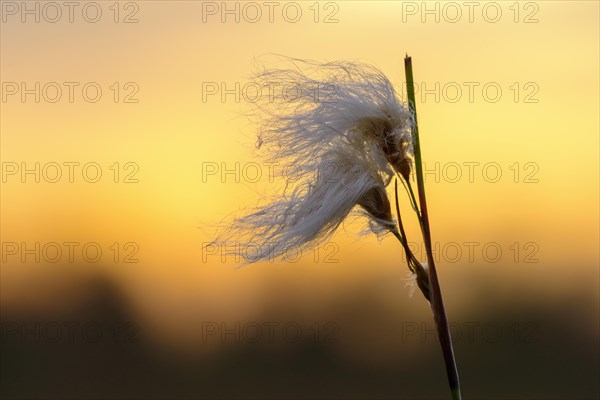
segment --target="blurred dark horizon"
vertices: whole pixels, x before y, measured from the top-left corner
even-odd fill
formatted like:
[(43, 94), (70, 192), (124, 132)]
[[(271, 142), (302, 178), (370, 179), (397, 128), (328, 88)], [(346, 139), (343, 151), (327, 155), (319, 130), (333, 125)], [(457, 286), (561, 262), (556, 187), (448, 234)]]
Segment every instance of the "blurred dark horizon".
[[(195, 331), (197, 348), (212, 347), (211, 351), (174, 350), (151, 337), (152, 329), (136, 312), (118, 285), (102, 274), (86, 273), (70, 278), (70, 285), (61, 284), (60, 293), (69, 297), (74, 287), (79, 296), (51, 316), (44, 310), (14, 310), (4, 304), (1, 310), (0, 394), (3, 399), (206, 399), (211, 398), (334, 399), (448, 399), (443, 362), (430, 314), (422, 312), (423, 299), (407, 299), (404, 309), (418, 304), (418, 310), (401, 315), (399, 310), (387, 309), (375, 294), (377, 282), (367, 280), (361, 288), (337, 303), (323, 305), (328, 309), (312, 319), (310, 313), (286, 309), (285, 305), (265, 307), (260, 316), (245, 321), (225, 322), (198, 315), (198, 321), (189, 321), (190, 331)], [(532, 302), (517, 296), (510, 299), (488, 296), (494, 292), (492, 287), (481, 287), (481, 304), (479, 310), (454, 321), (452, 328), (465, 399), (593, 399), (599, 396), (598, 306), (585, 290), (568, 300), (558, 299), (551, 303)]]

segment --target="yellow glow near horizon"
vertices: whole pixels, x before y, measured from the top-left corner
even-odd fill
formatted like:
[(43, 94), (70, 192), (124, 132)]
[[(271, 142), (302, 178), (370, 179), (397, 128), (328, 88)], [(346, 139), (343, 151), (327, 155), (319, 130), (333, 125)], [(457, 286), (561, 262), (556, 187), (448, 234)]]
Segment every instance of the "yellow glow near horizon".
[[(513, 264), (509, 247), (513, 242), (538, 244), (540, 263), (525, 266), (549, 272), (552, 280), (567, 262), (574, 273), (587, 276), (598, 271), (598, 109), (599, 31), (597, 2), (537, 2), (536, 23), (522, 23), (534, 11), (520, 3), (518, 21), (511, 3), (500, 3), (503, 14), (497, 23), (487, 22), (478, 9), (470, 23), (464, 7), (462, 19), (452, 24), (453, 14), (440, 14), (440, 23), (405, 8), (407, 2), (340, 2), (332, 9), (319, 2), (318, 24), (311, 3), (301, 3), (303, 18), (292, 24), (276, 13), (274, 22), (220, 21), (221, 14), (209, 15), (203, 24), (202, 2), (139, 2), (136, 24), (113, 23), (109, 4), (102, 3), (105, 17), (95, 25), (79, 19), (72, 23), (20, 23), (19, 14), (7, 16), (1, 27), (1, 82), (25, 82), (28, 88), (56, 81), (64, 92), (59, 102), (34, 101), (33, 96), (7, 95), (3, 85), (1, 162), (21, 165), (79, 162), (73, 183), (68, 182), (66, 166), (59, 183), (35, 182), (31, 173), (22, 184), (20, 174), (6, 175), (2, 187), (2, 242), (100, 242), (105, 250), (113, 242), (137, 242), (140, 276), (122, 268), (107, 268), (103, 262), (93, 267), (122, 278), (133, 287), (152, 287), (166, 281), (175, 296), (199, 286), (208, 291), (240, 290), (250, 285), (258, 294), (271, 271), (260, 267), (240, 277), (233, 272), (234, 261), (222, 264), (217, 255), (202, 263), (202, 244), (211, 240), (214, 226), (243, 208), (256, 205), (273, 186), (266, 178), (267, 168), (261, 164), (263, 176), (257, 183), (243, 174), (244, 163), (261, 163), (253, 154), (255, 127), (240, 115), (251, 105), (231, 94), (203, 96), (203, 83), (216, 83), (230, 89), (246, 84), (259, 56), (272, 53), (317, 60), (358, 59), (375, 64), (402, 90), (404, 54), (409, 52), (414, 62), (419, 121), (426, 169), (433, 171), (426, 177), (434, 240), (441, 242), (501, 242), (506, 255), (498, 265)], [(399, 264), (396, 260), (375, 268), (344, 268), (400, 255), (395, 243), (378, 244), (372, 237), (359, 242), (351, 234), (337, 234), (339, 267), (315, 269), (310, 254), (293, 266), (313, 271), (305, 275), (293, 273), (294, 279), (312, 279), (315, 274), (341, 274), (335, 280), (353, 280)], [(4, 286), (12, 285), (6, 278), (26, 273), (28, 263), (12, 257), (2, 264)], [(103, 175), (99, 183), (87, 183), (78, 167), (88, 163), (98, 163)], [(102, 87), (102, 97), (96, 104), (83, 99), (81, 89), (89, 81)], [(73, 103), (69, 101), (65, 82), (78, 82)], [(202, 177), (207, 162), (219, 166), (217, 173)], [(222, 167), (232, 169), (240, 162), (239, 173), (222, 175)], [(336, 23), (323, 23), (323, 19), (335, 10)], [(139, 182), (123, 183), (130, 173)], [(496, 183), (494, 173), (499, 166), (502, 176)], [(417, 231), (414, 222), (409, 226), (416, 241)], [(129, 94), (139, 102), (125, 103)], [(471, 183), (468, 164), (475, 168)], [(502, 92), (497, 101), (494, 92), (498, 86)], [(349, 223), (350, 233), (361, 229)], [(453, 183), (457, 166), (461, 177)], [(449, 3), (438, 3), (441, 11)]]

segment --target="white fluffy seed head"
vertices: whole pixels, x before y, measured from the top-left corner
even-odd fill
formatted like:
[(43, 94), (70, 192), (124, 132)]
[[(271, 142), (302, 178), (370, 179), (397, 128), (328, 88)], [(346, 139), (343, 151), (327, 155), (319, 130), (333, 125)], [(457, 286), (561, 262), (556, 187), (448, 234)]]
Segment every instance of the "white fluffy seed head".
[(242, 249), (246, 246), (253, 246), (252, 256), (242, 253), (248, 263), (280, 256), (290, 249), (310, 247), (330, 237), (356, 206), (368, 217), (371, 230), (379, 234), (395, 229), (389, 200), (385, 189), (396, 171), (407, 177), (410, 171), (412, 151), (412, 113), (400, 102), (392, 85), (382, 72), (369, 65), (347, 62), (316, 63), (302, 60), (286, 59), (290, 68), (265, 70), (253, 76), (260, 87), (267, 87), (269, 95), (261, 97), (253, 116), (260, 118), (258, 147), (267, 152), (267, 161), (296, 166), (294, 179), (288, 178), (287, 189), (279, 198), (241, 218), (235, 220), (220, 242), (234, 237)]
[[(252, 246), (252, 253), (239, 253), (249, 262), (270, 259), (280, 256), (288, 251), (302, 249), (328, 239), (358, 204), (370, 218), (373, 230), (380, 231), (388, 230), (394, 225), (389, 202), (385, 193), (385, 185), (380, 175), (365, 158), (358, 157), (348, 145), (342, 145), (323, 153), (320, 166), (328, 173), (316, 175), (315, 179), (303, 181), (292, 190), (264, 207), (256, 209), (248, 215), (235, 220), (222, 241), (227, 243), (227, 238), (234, 237), (239, 245), (238, 250)], [(324, 168), (329, 164), (334, 168)]]
[(272, 159), (304, 163), (318, 157), (342, 137), (371, 152), (380, 169), (389, 172), (389, 165), (405, 177), (410, 173), (412, 150), (412, 129), (414, 122), (409, 108), (400, 101), (392, 84), (382, 72), (371, 65), (353, 62), (337, 62), (319, 63), (303, 60), (283, 58), (290, 68), (264, 70), (254, 75), (254, 81), (260, 88), (268, 88), (269, 96), (261, 96), (257, 106), (258, 115), (262, 116), (259, 127), (259, 146), (267, 148)]

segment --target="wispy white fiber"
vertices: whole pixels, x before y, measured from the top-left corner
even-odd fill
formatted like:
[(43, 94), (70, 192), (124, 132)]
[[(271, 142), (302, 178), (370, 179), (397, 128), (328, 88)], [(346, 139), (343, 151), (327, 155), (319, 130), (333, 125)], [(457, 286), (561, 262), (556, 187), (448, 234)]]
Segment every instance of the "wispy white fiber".
[[(311, 247), (329, 238), (355, 208), (368, 217), (372, 232), (381, 233), (396, 229), (385, 188), (396, 171), (404, 175), (410, 172), (412, 149), (411, 129), (412, 125), (411, 114), (406, 106), (400, 102), (392, 85), (382, 72), (369, 65), (350, 62), (332, 62), (323, 64), (293, 59), (285, 59), (289, 68), (264, 70), (255, 75), (255, 83), (268, 88), (271, 94), (257, 104), (257, 111), (254, 115), (260, 117), (258, 146), (269, 161), (296, 166), (293, 182), (283, 194), (269, 203), (234, 221), (218, 241), (225, 242), (234, 240), (243, 248), (252, 250), (238, 252), (249, 262), (275, 258), (290, 249)], [(286, 88), (294, 91), (294, 96), (287, 94)]]
[(357, 150), (370, 152), (380, 170), (389, 172), (389, 161), (398, 172), (401, 164), (409, 162), (412, 155), (412, 144), (411, 129), (413, 125), (412, 115), (407, 106), (400, 101), (392, 84), (380, 70), (368, 64), (344, 61), (321, 63), (297, 59), (283, 58), (288, 68), (263, 70), (254, 76), (254, 83), (263, 88), (268, 88), (269, 96), (262, 96), (257, 105), (261, 119), (259, 127), (259, 147), (267, 148), (271, 160), (293, 162), (300, 164), (311, 163), (322, 156), (323, 152), (344, 138), (356, 146)]
[(349, 145), (340, 143), (336, 148), (332, 148), (322, 154), (320, 163), (332, 165), (327, 174), (317, 174), (313, 180), (303, 181), (292, 190), (263, 207), (253, 210), (250, 214), (235, 220), (229, 230), (227, 236), (238, 241), (241, 255), (249, 262), (275, 258), (291, 250), (304, 249), (329, 238), (357, 205), (371, 218), (372, 228), (380, 232), (393, 228), (394, 224), (388, 202), (384, 183), (377, 170), (372, 167), (372, 162), (354, 151)]
[[(419, 275), (412, 271), (407, 272), (407, 277), (405, 281), (405, 287), (409, 287), (409, 297), (412, 297), (416, 289), (419, 285), (418, 281)], [(421, 267), (424, 272), (423, 278), (427, 276), (428, 272), (428, 263), (429, 262), (425, 261), (421, 263)], [(423, 284), (425, 288), (429, 287), (428, 281), (423, 279)]]

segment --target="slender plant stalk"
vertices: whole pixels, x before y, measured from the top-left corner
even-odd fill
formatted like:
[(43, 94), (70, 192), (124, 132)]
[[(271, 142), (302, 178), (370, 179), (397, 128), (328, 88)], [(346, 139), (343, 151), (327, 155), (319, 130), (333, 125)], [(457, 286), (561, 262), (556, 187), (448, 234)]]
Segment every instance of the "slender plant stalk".
[(421, 220), (421, 216), (413, 190), (409, 180), (407, 181), (402, 177), (401, 181), (405, 187), (410, 197), (411, 206), (417, 215), (419, 219), (419, 221)]
[(413, 269), (412, 263), (412, 259), (414, 256), (408, 246), (408, 240), (404, 228), (402, 221), (399, 204), (398, 195), (398, 191), (397, 178), (394, 182), (395, 188), (395, 201), (396, 211), (400, 232), (398, 237), (405, 250), (406, 256), (406, 261), (408, 265), (410, 270), (414, 273), (416, 272)]
[(411, 56), (405, 56), (405, 67), (408, 101), (413, 112), (414, 122), (414, 150), (416, 177), (421, 215), (421, 224), (427, 256), (429, 277), (430, 302), (433, 313), (437, 331), (444, 357), (449, 384), (452, 394), (452, 398), (456, 400), (461, 399), (460, 387), (458, 373), (454, 355), (449, 327), (433, 257), (431, 242), (430, 228), (425, 193), (417, 118), (414, 85)]

